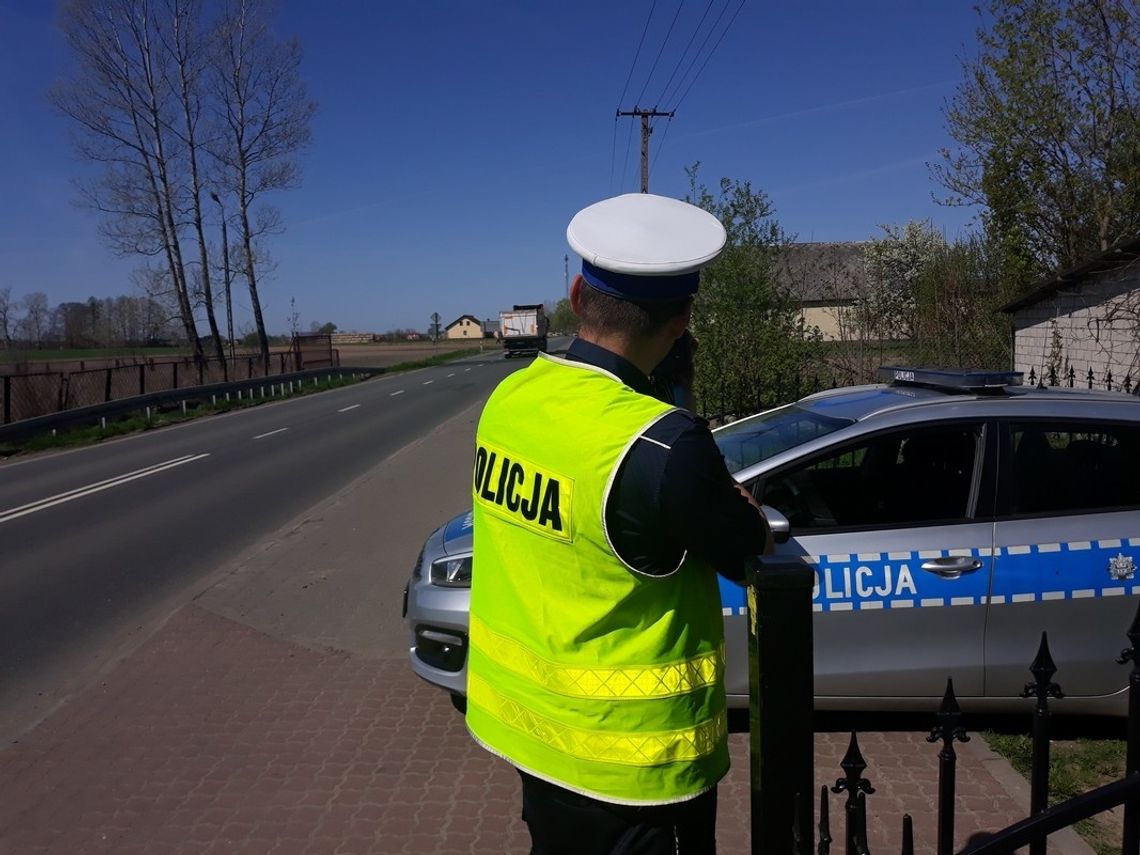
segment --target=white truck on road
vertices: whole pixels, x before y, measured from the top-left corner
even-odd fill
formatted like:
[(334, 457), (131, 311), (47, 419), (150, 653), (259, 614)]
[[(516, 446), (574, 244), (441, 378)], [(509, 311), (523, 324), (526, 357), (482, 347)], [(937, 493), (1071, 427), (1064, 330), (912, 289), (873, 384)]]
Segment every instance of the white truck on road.
[(533, 305), (514, 305), (513, 309), (500, 312), (500, 333), (506, 356), (533, 354), (547, 351), (547, 336), (548, 324), (543, 303)]

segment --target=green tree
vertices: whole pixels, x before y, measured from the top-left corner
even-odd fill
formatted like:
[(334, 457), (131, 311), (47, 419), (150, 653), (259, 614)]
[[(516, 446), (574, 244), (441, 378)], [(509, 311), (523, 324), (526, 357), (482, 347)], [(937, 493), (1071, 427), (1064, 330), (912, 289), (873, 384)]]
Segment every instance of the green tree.
[(569, 298), (562, 298), (556, 304), (549, 317), (549, 326), (552, 331), (558, 333), (576, 333), (579, 326), (579, 320), (571, 308)]
[(964, 60), (964, 79), (945, 111), (948, 129), (958, 148), (943, 150), (940, 162), (930, 166), (935, 178), (949, 193), (948, 202), (984, 206), (983, 221), (1008, 277), (1025, 282), (1048, 269), (1073, 265), (1140, 230), (1140, 12), (1136, 0), (991, 0), (985, 13), (990, 26), (978, 30), (979, 55)]
[(701, 411), (712, 416), (741, 416), (795, 398), (818, 332), (805, 329), (794, 300), (775, 286), (775, 262), (787, 239), (772, 214), (771, 202), (764, 193), (753, 189), (750, 182), (722, 178), (715, 193), (698, 180), (699, 163), (686, 170), (691, 185), (687, 200), (716, 215), (727, 228), (727, 247), (718, 259), (701, 272), (701, 287), (694, 304), (692, 329), (699, 342), (695, 367), (695, 391)]
[(916, 285), (930, 267), (938, 253), (946, 247), (946, 241), (930, 222), (912, 221), (901, 227), (888, 225), (881, 226), (885, 236), (870, 241), (863, 253), (867, 277), (867, 289), (860, 301), (860, 315), (866, 328), (861, 331), (868, 338), (882, 340), (910, 339), (916, 334)]
[(1000, 307), (1015, 297), (1016, 284), (1005, 276), (1005, 250), (997, 241), (982, 234), (974, 234), (953, 243), (936, 247), (913, 282), (914, 308), (914, 359), (915, 363), (948, 367), (1007, 369), (1011, 362), (1012, 329), (1010, 317), (1000, 312)]

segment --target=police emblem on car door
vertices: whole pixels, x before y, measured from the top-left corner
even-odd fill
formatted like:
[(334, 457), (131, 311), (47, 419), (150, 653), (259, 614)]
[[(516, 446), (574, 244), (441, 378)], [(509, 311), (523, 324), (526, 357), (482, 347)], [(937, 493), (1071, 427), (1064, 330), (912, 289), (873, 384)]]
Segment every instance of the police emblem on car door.
[(1069, 698), (1108, 695), (1125, 689), (1128, 673), (1113, 661), (1135, 612), (1135, 561), (1140, 549), (1140, 425), (1043, 419), (1001, 422), (1001, 452), (995, 532), (995, 572), (986, 642), (986, 694), (999, 698), (1019, 695), (1026, 679), (1024, 651), (1036, 648), (1043, 630), (1048, 632), (1050, 651), (1059, 669), (1057, 678)]

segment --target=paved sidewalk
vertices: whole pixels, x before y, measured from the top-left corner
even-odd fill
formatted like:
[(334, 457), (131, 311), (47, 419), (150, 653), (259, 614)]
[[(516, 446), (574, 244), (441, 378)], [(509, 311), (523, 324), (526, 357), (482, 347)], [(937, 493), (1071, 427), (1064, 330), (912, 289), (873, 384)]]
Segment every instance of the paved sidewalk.
[[(413, 677), (402, 659), (371, 660), (334, 651), (321, 652), (271, 637), (192, 604), (175, 613), (165, 626), (108, 677), (0, 754), (0, 853), (20, 853), (266, 853), (526, 853), (528, 835), (519, 819), (518, 781), (508, 766), (473, 746), (445, 695)], [(860, 737), (876, 793), (869, 797), (872, 852), (898, 851), (902, 813), (914, 816), (918, 852), (933, 852), (937, 751), (921, 734), (869, 733)], [(958, 845), (975, 832), (997, 829), (1023, 816), (1026, 807), (989, 771), (993, 761), (967, 747), (959, 756)], [(722, 787), (719, 838), (722, 853), (748, 852), (748, 764), (746, 735), (732, 736), (733, 772)], [(833, 784), (848, 735), (820, 734), (817, 738), (817, 779)], [(832, 796), (832, 817), (842, 816), (840, 796)], [(1054, 840), (1051, 852), (1081, 852)]]
[[(353, 853), (526, 853), (529, 839), (519, 815), (518, 778), (507, 765), (474, 746), (444, 693), (414, 678), (406, 661), (406, 633), (399, 620), (399, 594), (424, 534), (467, 503), (465, 478), (477, 410), (462, 414), (285, 527), (219, 573), (207, 591), (195, 590), (113, 669), (14, 743), (0, 748), (0, 855), (227, 853), (342, 855)], [(924, 732), (859, 734), (875, 793), (868, 797), (871, 851), (898, 852), (902, 814), (913, 815), (918, 852), (934, 852), (938, 746), (927, 745)], [(976, 737), (959, 750), (957, 842), (1003, 827), (1027, 813), (1028, 790), (1021, 778)], [(748, 736), (735, 733), (730, 740), (734, 767), (721, 789), (719, 841), (721, 854), (748, 852)], [(849, 735), (822, 732), (816, 739), (816, 784), (834, 784)], [(1083, 855), (1092, 852), (1071, 832), (1051, 838), (1050, 852)], [(830, 797), (835, 852), (841, 852), (841, 796)]]

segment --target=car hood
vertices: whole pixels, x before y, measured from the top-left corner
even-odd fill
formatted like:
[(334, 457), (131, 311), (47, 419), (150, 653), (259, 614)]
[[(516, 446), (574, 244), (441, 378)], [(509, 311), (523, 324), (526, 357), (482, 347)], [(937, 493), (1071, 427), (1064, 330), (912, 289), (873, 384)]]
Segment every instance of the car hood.
[(472, 546), (473, 512), (469, 510), (448, 521), (443, 527), (442, 542), (444, 552), (448, 555), (454, 555), (458, 553), (471, 553)]

